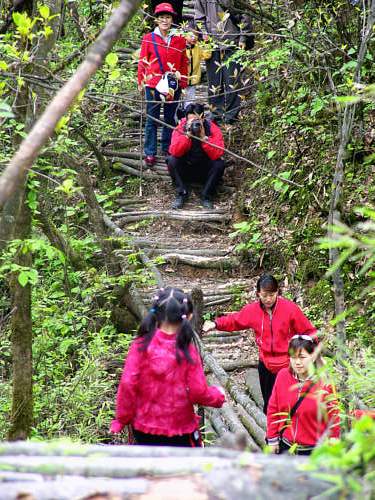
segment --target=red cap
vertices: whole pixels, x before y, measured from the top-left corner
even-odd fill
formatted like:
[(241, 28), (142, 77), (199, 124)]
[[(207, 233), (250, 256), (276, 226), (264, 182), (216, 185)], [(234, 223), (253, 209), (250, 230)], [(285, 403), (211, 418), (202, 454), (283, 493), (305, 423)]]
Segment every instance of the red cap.
[(154, 13), (154, 15), (157, 15), (163, 13), (168, 13), (172, 15), (176, 16), (177, 14), (174, 10), (171, 4), (164, 2), (166, 3), (161, 3), (156, 6)]

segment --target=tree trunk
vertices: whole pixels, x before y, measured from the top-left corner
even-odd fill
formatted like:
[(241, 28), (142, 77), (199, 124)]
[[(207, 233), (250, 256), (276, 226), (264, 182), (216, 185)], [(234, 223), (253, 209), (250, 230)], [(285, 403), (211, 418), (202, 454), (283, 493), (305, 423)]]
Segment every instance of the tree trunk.
[[(12, 305), (15, 309), (11, 319), (12, 339), (12, 384), (13, 382), (11, 417), (11, 424), (8, 434), (8, 440), (25, 440), (29, 435), (32, 424), (33, 416), (32, 389), (32, 331), (31, 308), (31, 287), (29, 283), (22, 287), (18, 280), (19, 273), (13, 273), (10, 280), (10, 285)], [(29, 207), (25, 202), (25, 190), (21, 189), (23, 194), (15, 193), (21, 199), (20, 210), (16, 222), (14, 236), (18, 239), (23, 240), (30, 237), (31, 229), (31, 215)], [(32, 258), (31, 253), (20, 250), (14, 262), (21, 266), (32, 267)]]

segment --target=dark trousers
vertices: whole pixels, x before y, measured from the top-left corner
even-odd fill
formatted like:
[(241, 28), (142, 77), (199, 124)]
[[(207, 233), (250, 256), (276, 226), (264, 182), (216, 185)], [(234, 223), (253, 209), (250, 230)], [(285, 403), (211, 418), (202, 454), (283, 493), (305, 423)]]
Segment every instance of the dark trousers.
[(212, 116), (215, 121), (222, 121), (226, 123), (231, 123), (236, 119), (240, 110), (240, 99), (238, 89), (242, 87), (241, 78), (241, 68), (240, 64), (234, 61), (229, 64), (229, 66), (222, 64), (233, 54), (233, 50), (214, 50), (211, 57), (206, 63), (208, 82), (209, 86), (208, 91), (208, 99)]
[[(155, 89), (146, 87), (146, 111), (147, 115), (145, 129), (144, 151), (145, 155), (151, 155), (155, 156), (157, 153), (157, 128), (161, 125), (150, 117), (160, 119), (160, 114), (162, 102), (159, 92)], [(181, 91), (177, 90), (174, 97), (174, 101), (170, 103), (164, 102), (163, 106), (164, 122), (174, 128), (176, 124), (176, 112)], [(173, 128), (164, 126), (162, 131), (161, 148), (163, 152), (167, 153), (170, 145)]]
[(273, 387), (276, 379), (276, 374), (274, 374), (268, 370), (262, 361), (259, 361), (258, 368), (260, 386), (264, 402), (264, 406), (263, 410), (266, 415), (267, 413), (267, 409), (269, 400), (271, 396)]
[(215, 160), (211, 160), (207, 157), (201, 161), (190, 162), (188, 154), (185, 156), (180, 158), (173, 156), (168, 156), (168, 169), (179, 195), (184, 195), (188, 193), (188, 183), (196, 183), (203, 184), (202, 193), (202, 198), (209, 198), (215, 194), (216, 188), (223, 175), (225, 167), (225, 162), (221, 159)]
[(193, 433), (173, 436), (170, 437), (162, 435), (156, 435), (144, 433), (140, 431), (134, 429), (133, 431), (135, 440), (135, 444), (139, 445), (158, 446), (186, 447), (201, 447), (202, 443), (200, 437), (199, 431), (194, 431)]
[[(282, 440), (279, 444), (279, 454), (287, 453), (291, 447), (286, 443), (283, 441)], [(308, 456), (312, 453), (313, 450), (295, 450), (293, 454), (297, 455)]]

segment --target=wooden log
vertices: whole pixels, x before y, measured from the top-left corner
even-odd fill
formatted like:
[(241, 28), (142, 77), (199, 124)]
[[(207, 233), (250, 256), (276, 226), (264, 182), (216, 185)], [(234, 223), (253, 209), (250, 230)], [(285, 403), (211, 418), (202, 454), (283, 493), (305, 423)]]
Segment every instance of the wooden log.
[[(230, 380), (226, 372), (230, 363), (220, 366), (216, 361), (213, 356), (204, 352), (203, 357), (205, 363), (205, 367), (210, 369), (215, 375), (221, 384), (225, 387), (236, 402), (241, 404), (254, 419), (261, 428), (266, 429), (266, 417), (252, 400), (237, 387), (237, 385)], [(235, 366), (239, 364), (236, 360)]]
[[(42, 500), (52, 499), (67, 500), (102, 491), (107, 498), (131, 498), (135, 500), (144, 500), (148, 498), (176, 498), (197, 499), (220, 498), (228, 500), (240, 500), (248, 498), (260, 498), (276, 500), (295, 499), (305, 500), (324, 494), (333, 485), (314, 476), (314, 472), (303, 470), (301, 466), (308, 463), (308, 457), (279, 456), (258, 454), (210, 447), (201, 449), (158, 447), (124, 446), (76, 446), (72, 444), (61, 445), (57, 456), (52, 450), (57, 447), (50, 443), (43, 443), (36, 456), (29, 448), (41, 443), (24, 443), (22, 453), (11, 451), (7, 454), (0, 451), (0, 466), (3, 484), (2, 493), (6, 499), (21, 498), (21, 494)], [(337, 500), (340, 496), (339, 492), (329, 494), (330, 500)], [(6, 448), (17, 448), (18, 443), (13, 443)], [(72, 454), (72, 447), (77, 449)]]
[(232, 298), (234, 297), (224, 297), (222, 298), (210, 301), (205, 303), (205, 307), (210, 307), (216, 305), (218, 305), (229, 302), (234, 299)]
[(149, 200), (145, 198), (131, 198), (127, 199), (118, 199), (117, 198), (116, 203), (122, 206), (127, 206), (140, 205), (147, 204)]
[(241, 405), (237, 405), (236, 410), (237, 408), (238, 415), (240, 420), (244, 426), (254, 439), (257, 444), (261, 447), (265, 446), (266, 442), (265, 441), (265, 430), (258, 426), (258, 425), (254, 419), (249, 415)]
[(260, 409), (263, 409), (264, 403), (263, 398), (260, 387), (258, 370), (254, 369), (249, 369), (246, 375), (245, 381), (247, 388), (252, 400), (257, 404)]
[[(200, 215), (195, 215), (189, 216), (176, 211), (161, 211), (149, 212), (145, 211), (145, 212), (138, 215), (128, 214), (119, 220), (119, 224), (125, 224), (131, 222), (142, 220), (146, 217), (161, 218), (171, 220), (181, 221), (185, 221), (190, 223), (197, 222), (219, 222), (223, 223), (228, 221), (228, 217), (219, 213), (220, 214), (215, 214), (203, 213)], [(143, 175), (144, 178), (149, 179), (155, 179), (155, 174), (148, 174), (146, 171)], [(235, 261), (239, 262), (239, 258), (233, 257)], [(158, 179), (163, 179), (163, 177), (157, 176)]]
[(231, 269), (239, 266), (239, 260), (234, 257), (201, 257), (193, 255), (186, 255), (175, 253), (167, 253), (162, 255), (163, 259), (171, 263), (178, 263), (188, 265), (195, 267), (209, 269)]
[(117, 166), (112, 165), (112, 166), (115, 170), (119, 170), (131, 175), (139, 177), (142, 177), (146, 179), (159, 180), (164, 180), (169, 181), (171, 177), (167, 176), (162, 176), (156, 173), (152, 173), (148, 171), (144, 171), (142, 172), (139, 170), (133, 168), (133, 167), (123, 164), (121, 165), (115, 165)]
[(241, 334), (242, 333), (237, 331), (229, 332), (220, 332), (216, 330), (215, 333), (208, 333), (204, 334), (204, 337), (205, 339), (221, 337), (230, 337), (235, 336), (235, 337), (243, 335)]
[[(227, 372), (246, 369), (251, 368), (253, 368), (258, 365), (258, 361), (253, 360), (249, 359), (238, 359), (240, 360), (232, 361), (225, 361), (221, 363), (222, 368)], [(208, 367), (205, 368), (205, 373), (210, 373), (212, 370)]]
[(230, 430), (234, 433), (243, 433), (246, 437), (246, 446), (252, 451), (260, 451), (260, 447), (258, 445), (254, 440), (249, 434), (247, 430), (238, 417), (232, 407), (226, 402), (219, 411), (226, 421)]
[(203, 301), (203, 294), (201, 288), (196, 287), (191, 290), (191, 297), (194, 309), (193, 312), (192, 325), (194, 330), (201, 336), (201, 332), (203, 323), (204, 322), (203, 317), (203, 312), (204, 308)]
[(159, 246), (161, 247), (153, 247), (148, 251), (149, 255), (157, 254), (161, 255), (165, 253), (180, 253), (186, 255), (210, 256), (215, 257), (226, 256), (231, 253), (226, 249), (220, 249), (216, 248), (212, 249), (199, 249), (193, 248), (195, 249), (181, 248), (171, 248), (165, 247)]
[(102, 149), (102, 154), (106, 156), (123, 158), (130, 159), (138, 160), (138, 164), (140, 161), (140, 153), (138, 152), (121, 151), (108, 149), (104, 148), (106, 149)]
[(209, 343), (211, 348), (215, 347), (211, 344), (232, 344), (239, 341), (243, 337), (237, 336), (235, 337), (224, 337), (210, 338), (208, 339), (204, 338), (204, 342), (205, 344)]
[(254, 401), (239, 389), (235, 383), (228, 379), (226, 386), (227, 389), (230, 394), (237, 403), (241, 404), (246, 411), (256, 422), (262, 429), (266, 430), (266, 417), (264, 414), (254, 402)]
[(215, 431), (220, 437), (222, 436), (229, 431), (228, 427), (226, 425), (223, 420), (219, 411), (217, 408), (207, 408), (206, 411), (208, 417)]

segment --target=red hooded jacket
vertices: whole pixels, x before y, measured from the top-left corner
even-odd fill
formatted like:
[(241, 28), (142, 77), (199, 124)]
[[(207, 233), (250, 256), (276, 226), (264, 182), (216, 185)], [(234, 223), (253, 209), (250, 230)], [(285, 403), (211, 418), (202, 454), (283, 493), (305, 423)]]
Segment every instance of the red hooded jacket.
[(132, 344), (127, 356), (117, 395), (116, 419), (112, 421), (111, 432), (120, 432), (125, 425), (132, 424), (135, 429), (145, 433), (169, 436), (181, 435), (193, 432), (198, 428), (199, 418), (194, 412), (194, 403), (206, 406), (221, 407), (226, 399), (217, 387), (207, 385), (199, 353), (194, 345), (190, 343), (189, 352), (194, 363), (189, 363), (183, 354), (181, 362), (177, 363), (176, 354), (176, 335), (170, 335), (157, 329), (146, 351), (139, 351), (142, 339), (136, 339)]
[[(224, 142), (222, 133), (218, 125), (211, 121), (210, 122), (210, 134), (206, 142), (201, 142), (201, 147), (204, 153), (212, 160), (216, 160), (224, 154), (223, 147), (224, 149)], [(183, 118), (173, 132), (169, 149), (169, 153), (173, 156), (178, 157), (182, 157), (188, 153), (192, 146), (192, 139), (185, 135), (185, 130), (186, 118)]]
[[(184, 37), (173, 35), (172, 34), (168, 45), (161, 36), (154, 32), (155, 36), (155, 40), (163, 68), (164, 72), (174, 72), (178, 71), (181, 75), (179, 82), (179, 87), (184, 89), (187, 85), (188, 61), (186, 53), (186, 41)], [(162, 74), (152, 39), (152, 33), (148, 33), (142, 38), (141, 48), (138, 65), (138, 85), (144, 84), (151, 88), (155, 88), (162, 76)]]
[[(315, 383), (308, 379), (300, 389), (298, 389), (298, 379), (294, 376), (289, 368), (285, 368), (278, 373), (268, 405), (267, 414), (267, 439), (270, 444), (277, 442), (282, 429), (286, 426), (282, 437), (292, 443), (308, 446), (315, 446), (320, 437), (327, 432), (327, 437), (340, 437), (340, 422), (338, 404), (332, 386), (326, 385), (321, 381)], [(287, 416), (301, 395), (312, 383), (312, 387), (308, 392), (293, 416), (289, 424), (285, 423)]]
[(243, 330), (251, 328), (255, 331), (255, 337), (259, 350), (259, 357), (269, 371), (276, 373), (289, 366), (289, 362), (288, 347), (290, 339), (297, 334), (302, 334), (315, 335), (316, 329), (304, 315), (299, 307), (294, 302), (279, 296), (272, 310), (272, 315), (268, 314), (259, 301), (244, 306), (239, 312), (220, 317), (215, 320), (216, 328), (222, 331), (232, 331)]

